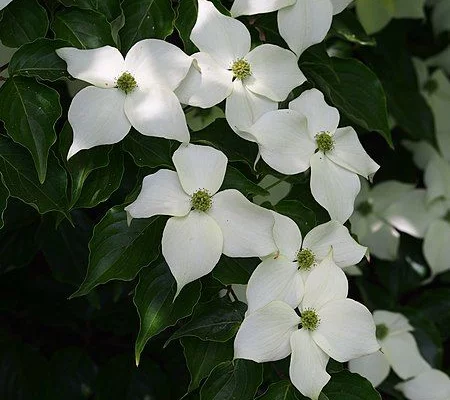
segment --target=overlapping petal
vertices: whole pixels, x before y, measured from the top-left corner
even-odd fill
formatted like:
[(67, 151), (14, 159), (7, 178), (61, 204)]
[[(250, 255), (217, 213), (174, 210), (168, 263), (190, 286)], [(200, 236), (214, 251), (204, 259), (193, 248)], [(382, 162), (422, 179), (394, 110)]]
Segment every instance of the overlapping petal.
[(441, 157), (436, 154), (429, 162), (425, 170), (424, 175), (424, 181), (427, 188), (427, 192), (426, 199), (428, 203), (439, 198), (445, 198), (450, 199), (450, 163)]
[(431, 224), (425, 236), (423, 244), (423, 253), (425, 258), (431, 269), (432, 275), (438, 274), (450, 269), (450, 248), (449, 244), (450, 232), (450, 225), (447, 221), (437, 220)]
[(409, 381), (400, 383), (395, 386), (396, 389), (401, 391), (408, 400), (446, 400), (450, 398), (450, 377), (440, 370), (431, 369), (422, 373)]
[(373, 353), (356, 359), (350, 360), (348, 365), (351, 372), (357, 373), (369, 380), (375, 388), (386, 379), (389, 374), (390, 370), (390, 365), (385, 355), (380, 351), (378, 351)]
[(333, 13), (334, 15), (339, 13), (343, 11), (353, 0), (330, 0), (333, 6)]
[(414, 328), (410, 325), (408, 319), (404, 315), (384, 310), (376, 310), (373, 314), (374, 321), (377, 325), (382, 324), (386, 325), (388, 327), (390, 336), (401, 334), (408, 332), (413, 331)]
[(243, 15), (250, 15), (266, 13), (278, 10), (284, 7), (290, 6), (296, 2), (296, 0), (257, 0), (259, 1), (251, 0), (235, 0), (232, 6), (230, 11), (233, 17), (237, 17)]
[(274, 218), (273, 237), (280, 254), (287, 258), (290, 261), (294, 261), (301, 246), (302, 238), (300, 230), (295, 222), (287, 216), (271, 211)]

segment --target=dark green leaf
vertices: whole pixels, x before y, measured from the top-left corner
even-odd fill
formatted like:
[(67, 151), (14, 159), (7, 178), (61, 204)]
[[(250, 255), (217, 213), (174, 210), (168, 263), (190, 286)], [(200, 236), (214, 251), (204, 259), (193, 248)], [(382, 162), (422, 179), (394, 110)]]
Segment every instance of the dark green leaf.
[(9, 191), (2, 181), (1, 179), (0, 182), (0, 229), (2, 229), (4, 225), (3, 215), (5, 210), (7, 206), (9, 195)]
[(173, 27), (175, 16), (174, 11), (169, 0), (128, 0), (122, 3), (123, 13), (125, 17), (125, 24), (119, 32), (122, 46), (122, 51), (125, 53), (137, 42), (143, 39), (152, 38), (164, 39), (173, 32)]
[(228, 189), (235, 189), (241, 192), (246, 196), (253, 196), (255, 195), (268, 196), (269, 192), (250, 180), (241, 172), (237, 169), (229, 165), (228, 165), (224, 179), (221, 189), (223, 190)]
[(0, 136), (0, 171), (2, 175), (3, 182), (9, 190), (11, 196), (18, 198), (26, 203), (31, 205), (42, 214), (52, 211), (58, 211), (67, 216), (67, 198), (66, 194), (67, 182), (67, 178), (66, 171), (60, 166), (56, 157), (50, 152), (48, 160), (48, 171), (46, 179), (44, 183), (40, 184), (30, 155), (23, 147), (16, 145), (5, 137)]
[(382, 86), (376, 75), (362, 63), (354, 59), (342, 59), (328, 56), (321, 44), (312, 47), (302, 55), (300, 67), (310, 81), (316, 85), (325, 95), (331, 103), (339, 109), (346, 117), (366, 130), (375, 131), (381, 134), (392, 148), (392, 140), (387, 117), (386, 97)]
[(45, 9), (41, 6), (37, 0), (20, 0), (18, 1), (13, 1), (8, 7), (3, 10), (3, 17), (0, 26), (0, 39), (3, 44), (9, 47), (19, 47), (24, 44), (46, 35), (48, 28), (49, 21)]
[(335, 35), (348, 41), (354, 43), (364, 46), (376, 46), (376, 40), (371, 36), (367, 35), (363, 28), (356, 17), (355, 13), (349, 10), (345, 10), (334, 17), (330, 33)]
[(269, 386), (268, 390), (261, 396), (256, 399), (260, 400), (307, 400), (307, 398), (301, 395), (295, 387), (288, 381), (280, 381)]
[(189, 392), (194, 390), (199, 387), (202, 379), (206, 378), (215, 367), (222, 362), (233, 360), (233, 341), (221, 342), (203, 341), (194, 337), (185, 337), (180, 340), (183, 347), (187, 365), (190, 372), (191, 378), (188, 390)]
[(136, 164), (137, 165), (143, 167), (147, 166), (153, 168), (159, 168), (164, 167), (173, 168), (171, 153), (171, 143), (169, 140), (161, 138), (147, 136), (143, 135), (132, 129), (123, 142), (123, 147), (133, 158)]
[(56, 140), (56, 136), (54, 126), (61, 114), (61, 107), (59, 101), (59, 95), (55, 90), (37, 82), (34, 79), (19, 77), (8, 79), (6, 83), (0, 88), (0, 117), (4, 122), (9, 136), (16, 142), (26, 147), (31, 152), (41, 184), (45, 180), (47, 168), (47, 160), (50, 148)]
[(102, 220), (95, 226), (92, 238), (89, 244), (90, 254), (88, 271), (84, 281), (78, 290), (71, 297), (75, 297), (87, 294), (95, 287), (111, 280), (132, 280), (140, 270), (158, 257), (162, 232), (163, 220), (160, 216), (147, 219), (134, 219), (128, 227), (127, 222), (127, 216), (122, 206), (117, 206), (108, 211)]
[(202, 130), (206, 128), (218, 118), (225, 118), (225, 115), (221, 108), (216, 106), (206, 109), (193, 107), (188, 111), (186, 113), (186, 120), (189, 127), (194, 132)]
[(111, 31), (111, 27), (104, 15), (92, 10), (84, 10), (72, 7), (56, 13), (52, 24), (52, 28), (57, 39), (61, 39), (71, 43), (75, 47), (82, 49), (98, 48), (107, 45), (115, 46)]
[(169, 268), (165, 262), (160, 262), (155, 265), (151, 265), (140, 273), (139, 282), (136, 288), (135, 293), (134, 302), (138, 312), (140, 320), (140, 327), (138, 336), (136, 340), (135, 351), (136, 364), (139, 364), (141, 354), (148, 340), (168, 327), (177, 323), (177, 321), (191, 314), (200, 297), (201, 287), (200, 281), (196, 281), (183, 288), (178, 297), (174, 300), (176, 289), (176, 282), (170, 272)]
[(71, 6), (75, 6), (82, 9), (91, 10), (97, 11), (106, 16), (106, 17), (110, 22), (119, 17), (121, 13), (120, 0), (100, 0), (102, 1), (94, 0), (59, 0), (67, 7)]
[(256, 258), (232, 258), (222, 255), (218, 263), (213, 270), (213, 277), (219, 281), (225, 286), (233, 284), (247, 284), (250, 276), (260, 262), (260, 260)]
[(333, 400), (381, 400), (380, 394), (375, 390), (370, 382), (366, 379), (357, 374), (354, 374), (346, 370), (332, 375), (331, 379), (327, 385), (324, 388), (320, 398), (322, 400), (322, 394), (326, 396), (324, 399)]
[(262, 365), (249, 360), (237, 359), (238, 360), (224, 362), (215, 367), (202, 387), (200, 393), (200, 400), (230, 400), (234, 399), (245, 400), (252, 400), (254, 397), (258, 388), (261, 384), (263, 379), (263, 369)]
[(223, 342), (232, 338), (236, 333), (244, 317), (246, 309), (246, 304), (238, 301), (232, 302), (225, 298), (215, 299), (207, 303), (201, 303), (197, 305), (190, 321), (185, 324), (172, 335), (166, 343), (166, 345), (171, 341), (182, 337), (193, 336), (206, 341), (214, 341)]
[[(306, 235), (310, 230), (319, 224), (318, 218), (318, 214), (325, 214), (322, 209), (316, 210), (321, 206), (316, 206), (316, 209), (311, 209), (309, 205), (305, 204), (301, 201), (303, 197), (298, 196), (300, 200), (282, 200), (274, 206), (275, 210), (279, 213), (287, 216), (295, 221), (299, 227), (302, 235)], [(323, 219), (322, 217), (323, 222), (326, 222), (328, 216), (324, 215)]]
[(63, 47), (71, 47), (70, 43), (62, 40), (56, 40), (41, 38), (31, 43), (27, 43), (15, 52), (9, 64), (9, 75), (12, 76), (18, 75), (34, 77), (41, 79), (53, 81), (65, 77), (69, 77), (66, 64), (55, 52), (56, 49)]

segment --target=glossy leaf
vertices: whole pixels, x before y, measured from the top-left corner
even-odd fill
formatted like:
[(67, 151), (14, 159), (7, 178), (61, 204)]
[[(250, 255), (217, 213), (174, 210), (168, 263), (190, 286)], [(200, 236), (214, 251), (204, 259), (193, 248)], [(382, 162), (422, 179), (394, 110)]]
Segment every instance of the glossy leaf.
[(113, 280), (132, 280), (141, 269), (156, 259), (159, 255), (163, 221), (161, 217), (157, 217), (146, 219), (135, 219), (128, 227), (126, 213), (121, 205), (110, 209), (100, 222), (95, 226), (92, 238), (89, 244), (90, 255), (88, 271), (82, 285), (71, 297), (81, 296), (88, 293), (95, 287)]
[(269, 195), (269, 192), (249, 179), (241, 172), (238, 169), (228, 165), (224, 179), (221, 189), (223, 190), (228, 189), (235, 189), (241, 192), (246, 196), (253, 196), (258, 195), (265, 196)]
[(252, 273), (260, 262), (260, 260), (256, 258), (232, 258), (222, 255), (212, 274), (214, 278), (221, 282), (225, 286), (233, 284), (247, 284)]
[(97, 11), (106, 16), (109, 22), (119, 17), (121, 13), (120, 0), (104, 0), (100, 1), (96, 0), (59, 0), (66, 6), (75, 6), (82, 9), (91, 10)]
[(268, 390), (262, 395), (256, 398), (259, 400), (306, 400), (307, 398), (301, 395), (298, 391), (290, 382), (291, 381), (281, 381), (273, 384), (269, 386)]
[(355, 43), (364, 46), (376, 46), (376, 40), (371, 36), (367, 35), (362, 26), (359, 22), (354, 13), (349, 10), (344, 10), (344, 11), (335, 16), (334, 16), (332, 25), (331, 29), (331, 33), (352, 43)]
[(375, 390), (370, 382), (366, 379), (357, 374), (354, 374), (346, 370), (332, 375), (331, 379), (327, 385), (325, 386), (321, 395), (320, 400), (347, 400), (351, 398), (353, 400), (381, 400), (380, 394)]
[(37, 82), (33, 79), (21, 77), (11, 78), (0, 88), (0, 117), (4, 122), (9, 136), (16, 142), (27, 148), (32, 155), (41, 184), (45, 180), (47, 171), (47, 160), (50, 148), (56, 140), (56, 136), (54, 126), (61, 114), (61, 107), (59, 103), (59, 95), (55, 90), (47, 86)]
[(189, 127), (194, 132), (202, 130), (206, 128), (217, 119), (221, 118), (225, 118), (225, 115), (221, 108), (217, 106), (213, 106), (212, 108), (205, 109), (193, 107), (186, 112), (186, 120)]

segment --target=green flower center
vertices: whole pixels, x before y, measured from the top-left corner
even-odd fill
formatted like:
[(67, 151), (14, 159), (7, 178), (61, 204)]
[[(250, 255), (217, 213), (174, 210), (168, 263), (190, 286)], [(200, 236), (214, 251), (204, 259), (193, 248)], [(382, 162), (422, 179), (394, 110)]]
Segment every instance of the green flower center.
[(298, 266), (299, 264), (299, 269), (304, 270), (309, 270), (314, 263), (315, 261), (315, 254), (310, 250), (306, 248), (298, 252), (297, 256)]
[(429, 79), (423, 86), (424, 90), (429, 94), (433, 94), (438, 88), (438, 83), (437, 81), (433, 79)]
[(316, 330), (318, 326), (320, 323), (320, 319), (314, 309), (305, 309), (301, 314), (301, 322), (302, 328), (312, 331)]
[(137, 83), (135, 79), (130, 73), (126, 72), (125, 72), (117, 79), (116, 84), (118, 89), (122, 91), (126, 94), (128, 94), (133, 91), (136, 87)]
[(209, 210), (211, 208), (212, 202), (212, 198), (208, 191), (205, 189), (200, 189), (193, 194), (191, 199), (192, 209), (205, 212)]
[(242, 58), (235, 61), (232, 65), (231, 70), (233, 73), (234, 78), (236, 78), (240, 80), (243, 80), (251, 75), (251, 69), (250, 65), (247, 60), (246, 60)]
[(367, 201), (366, 201), (359, 204), (356, 209), (358, 212), (364, 216), (366, 216), (370, 214), (373, 210), (373, 207), (371, 203)]
[(334, 147), (334, 142), (333, 138), (329, 132), (320, 132), (315, 136), (316, 142), (318, 149), (324, 153), (331, 151)]
[(376, 337), (378, 340), (382, 340), (383, 339), (388, 335), (389, 331), (388, 327), (384, 324), (377, 324), (376, 327)]

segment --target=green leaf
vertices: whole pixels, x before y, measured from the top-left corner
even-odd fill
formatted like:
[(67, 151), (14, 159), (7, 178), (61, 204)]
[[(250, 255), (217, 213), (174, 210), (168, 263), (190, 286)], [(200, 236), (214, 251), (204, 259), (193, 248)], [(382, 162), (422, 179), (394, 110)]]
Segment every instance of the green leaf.
[(366, 130), (379, 132), (386, 140), (391, 147), (393, 146), (388, 121), (386, 98), (382, 85), (376, 75), (362, 63), (354, 59), (342, 59), (328, 56), (322, 45), (316, 45), (307, 50), (301, 57), (300, 67), (310, 81), (316, 85), (325, 95), (332, 104), (340, 110), (346, 117)]
[(9, 75), (14, 76), (19, 75), (32, 77), (36, 77), (40, 79), (54, 81), (69, 76), (66, 64), (55, 52), (56, 49), (63, 47), (71, 47), (70, 43), (62, 40), (56, 40), (41, 38), (24, 45), (14, 53), (9, 64)]
[(345, 10), (334, 17), (330, 33), (343, 39), (349, 42), (358, 44), (364, 46), (374, 46), (377, 44), (375, 39), (371, 36), (367, 35), (360, 23), (356, 17), (355, 13), (349, 10)]
[(307, 400), (307, 398), (301, 395), (295, 387), (288, 381), (281, 381), (270, 385), (267, 391), (262, 395), (256, 398), (258, 400)]
[(263, 369), (262, 365), (249, 360), (237, 359), (238, 360), (224, 362), (215, 367), (202, 387), (200, 393), (200, 400), (230, 400), (234, 399), (245, 400), (252, 400), (263, 380)]
[(191, 379), (188, 389), (189, 393), (200, 386), (200, 382), (209, 375), (212, 370), (219, 364), (226, 361), (231, 361), (233, 358), (233, 341), (219, 342), (208, 341), (206, 342), (194, 337), (185, 337), (180, 340), (184, 353), (186, 359), (186, 363), (190, 373)]
[(346, 370), (332, 375), (331, 379), (327, 385), (325, 386), (321, 395), (320, 400), (343, 400), (381, 400), (380, 394), (375, 390), (370, 382), (366, 379), (357, 374), (355, 374)]
[(3, 215), (5, 210), (7, 206), (9, 195), (9, 191), (2, 181), (1, 179), (0, 181), (0, 228), (1, 230), (4, 226), (4, 222)]
[(61, 39), (71, 43), (74, 47), (82, 49), (88, 49), (101, 47), (107, 45), (115, 46), (111, 31), (111, 27), (104, 15), (92, 10), (83, 10), (73, 7), (57, 12), (51, 25), (57, 39)]
[(235, 189), (241, 192), (246, 196), (253, 196), (255, 195), (268, 196), (269, 192), (257, 184), (253, 182), (249, 179), (241, 172), (237, 169), (229, 165), (228, 164), (222, 187), (221, 185), (221, 190), (230, 189)]
[(47, 32), (49, 23), (46, 11), (37, 0), (19, 0), (11, 3), (3, 11), (3, 17), (0, 26), (0, 41), (6, 46), (15, 48), (41, 37), (45, 36)]
[(9, 190), (11, 196), (15, 197), (32, 206), (42, 214), (52, 211), (58, 211), (68, 217), (67, 212), (68, 205), (66, 192), (67, 184), (67, 177), (66, 172), (60, 165), (56, 157), (50, 152), (48, 160), (48, 171), (46, 179), (44, 183), (40, 185), (34, 166), (33, 162), (29, 154), (23, 147), (16, 145), (5, 137), (0, 136), (0, 171), (2, 175), (3, 182)]
[(37, 82), (34, 79), (19, 77), (8, 79), (6, 83), (0, 88), (0, 117), (4, 122), (9, 136), (16, 142), (27, 148), (32, 155), (41, 184), (45, 180), (47, 171), (47, 161), (50, 148), (56, 140), (56, 136), (54, 126), (56, 122), (61, 115), (61, 107), (59, 101), (59, 94), (55, 90)]
[(106, 16), (107, 20), (111, 22), (115, 19), (120, 16), (121, 13), (120, 0), (104, 0), (100, 1), (96, 0), (60, 0), (66, 7), (75, 6), (81, 9), (97, 11)]
[(256, 258), (232, 258), (222, 255), (219, 261), (212, 272), (213, 277), (219, 281), (225, 286), (233, 284), (247, 284), (252, 273), (261, 261)]
[(85, 278), (81, 286), (71, 297), (86, 295), (95, 287), (113, 280), (121, 280), (128, 281), (133, 279), (141, 269), (149, 264), (159, 256), (163, 221), (162, 217), (155, 217), (147, 219), (133, 219), (130, 226), (127, 225), (127, 217), (122, 205), (110, 209), (99, 223), (95, 226), (92, 238), (89, 244), (90, 253), (88, 270)]
[(177, 321), (191, 314), (200, 297), (201, 289), (201, 284), (199, 280), (195, 281), (183, 288), (178, 297), (174, 300), (176, 289), (176, 282), (172, 275), (168, 266), (165, 262), (158, 262), (157, 264), (149, 266), (140, 273), (139, 282), (135, 290), (134, 303), (138, 312), (140, 320), (140, 327), (135, 346), (135, 352), (136, 364), (139, 364), (141, 354), (148, 340), (170, 326), (176, 325)]
[(169, 140), (161, 138), (147, 136), (143, 135), (132, 129), (122, 142), (124, 150), (128, 152), (132, 157), (137, 166), (144, 167), (159, 168), (164, 167), (173, 168), (173, 165), (171, 155), (171, 143)]
[(246, 309), (246, 304), (238, 301), (232, 302), (225, 298), (215, 299), (206, 303), (201, 303), (197, 305), (190, 321), (185, 324), (172, 335), (166, 343), (165, 346), (171, 341), (182, 337), (193, 336), (206, 341), (213, 341), (224, 342), (232, 338), (236, 333), (244, 317)]
[(193, 132), (199, 131), (206, 128), (218, 118), (225, 118), (225, 115), (221, 108), (215, 105), (214, 107), (206, 109), (199, 108), (193, 107), (188, 111), (186, 113), (186, 120), (189, 127)]
[(175, 16), (174, 11), (169, 0), (128, 0), (122, 3), (123, 13), (125, 17), (125, 24), (119, 32), (122, 46), (122, 51), (125, 53), (137, 42), (143, 39), (152, 38), (164, 39), (173, 32), (173, 27)]

